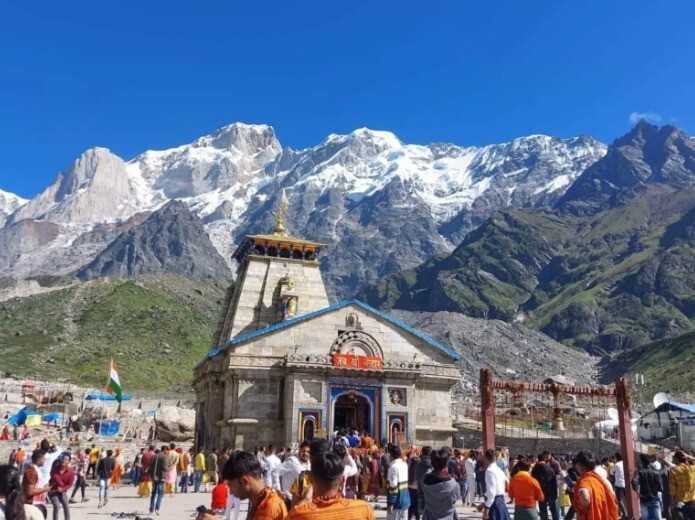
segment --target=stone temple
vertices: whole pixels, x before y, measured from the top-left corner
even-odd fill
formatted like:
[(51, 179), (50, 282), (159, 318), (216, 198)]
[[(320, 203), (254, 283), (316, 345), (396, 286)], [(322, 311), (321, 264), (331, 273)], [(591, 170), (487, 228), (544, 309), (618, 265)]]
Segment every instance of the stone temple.
[(260, 445), (290, 446), (305, 439), (324, 437), (343, 427), (367, 431), (376, 439), (405, 444), (452, 445), (452, 389), (462, 376), (456, 364), (460, 357), (454, 350), (404, 323), (357, 300), (351, 300), (330, 304), (320, 272), (318, 255), (324, 244), (292, 237), (285, 231), (284, 216), (287, 202), (284, 198), (276, 217), (276, 228), (272, 234), (247, 236), (233, 255), (238, 263), (237, 281), (230, 290), (212, 349), (194, 370), (197, 415), (196, 445), (200, 447), (228, 447), (247, 449)]

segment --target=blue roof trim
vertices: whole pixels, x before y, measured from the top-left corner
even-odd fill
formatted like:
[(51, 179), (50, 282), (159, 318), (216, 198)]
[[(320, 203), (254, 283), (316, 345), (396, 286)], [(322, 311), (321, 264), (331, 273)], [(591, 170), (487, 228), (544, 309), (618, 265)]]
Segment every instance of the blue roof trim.
[(673, 408), (690, 413), (695, 414), (695, 404), (691, 404), (681, 403), (674, 401), (670, 400), (663, 403), (658, 407), (657, 407), (652, 411), (665, 411), (675, 409)]
[[(345, 300), (321, 309), (286, 320), (237, 336), (226, 342), (224, 346), (232, 346), (241, 344), (268, 334), (282, 330), (311, 319), (352, 305), (359, 307), (366, 311), (377, 315), (386, 321), (402, 329), (444, 353), (456, 361), (461, 359), (460, 354), (450, 347), (419, 330), (409, 325), (404, 321), (389, 315), (359, 300)], [(208, 352), (207, 357), (211, 359), (224, 351), (224, 347), (216, 346)]]
[(218, 346), (216, 346), (210, 350), (207, 354), (207, 358), (211, 359), (222, 353), (224, 349)]

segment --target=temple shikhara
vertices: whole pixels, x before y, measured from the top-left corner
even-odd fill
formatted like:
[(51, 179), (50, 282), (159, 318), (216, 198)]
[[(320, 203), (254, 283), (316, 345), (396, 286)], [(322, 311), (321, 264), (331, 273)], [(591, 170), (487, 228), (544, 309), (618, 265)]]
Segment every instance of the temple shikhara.
[(331, 305), (320, 273), (319, 254), (324, 244), (289, 236), (284, 219), (287, 203), (283, 195), (272, 234), (247, 236), (233, 255), (238, 264), (237, 280), (229, 294), (212, 349), (194, 371), (197, 413), (196, 444), (200, 447), (228, 447), (247, 449), (260, 445), (288, 446), (306, 439), (325, 437), (344, 427), (369, 432), (375, 439), (408, 444), (452, 445), (452, 388), (461, 378), (456, 363), (460, 356), (451, 348), (400, 321), (356, 300), (344, 301)]

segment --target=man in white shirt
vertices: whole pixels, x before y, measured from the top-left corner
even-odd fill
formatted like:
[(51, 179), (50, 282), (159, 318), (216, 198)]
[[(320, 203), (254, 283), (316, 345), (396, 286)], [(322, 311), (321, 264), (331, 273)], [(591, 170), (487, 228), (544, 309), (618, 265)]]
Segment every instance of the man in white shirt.
[(342, 460), (344, 465), (342, 491), (343, 495), (345, 495), (347, 486), (347, 480), (351, 477), (357, 475), (358, 471), (356, 463), (348, 451), (341, 442), (335, 446), (334, 451)]
[(467, 489), (465, 500), (465, 505), (473, 505), (476, 493), (476, 479), (475, 470), (477, 458), (477, 453), (471, 449), (464, 463), (465, 464)]
[(620, 517), (625, 518), (627, 517), (627, 513), (625, 505), (625, 489), (626, 485), (625, 481), (624, 464), (620, 453), (616, 453), (615, 457), (616, 461), (613, 469), (614, 485), (615, 492), (619, 507)]
[(282, 463), (279, 457), (275, 453), (274, 445), (268, 445), (265, 451), (264, 465), (265, 473), (264, 478), (266, 486), (270, 487), (275, 490), (281, 490), (280, 481), (280, 476), (278, 471)]
[[(17, 509), (23, 509), (25, 514), (21, 517), (27, 520), (44, 520), (44, 514), (35, 506), (27, 504), (22, 505), (25, 499), (20, 482), (19, 470), (12, 465), (0, 465), (0, 497), (4, 498), (4, 504), (0, 502), (0, 520), (6, 520), (5, 511), (14, 511), (18, 513)], [(17, 518), (19, 515), (12, 515), (11, 518)]]
[(598, 463), (594, 469), (594, 472), (604, 479), (606, 481), (608, 481), (608, 473), (606, 469), (603, 465), (599, 464)]
[(483, 518), (485, 520), (510, 520), (510, 518), (505, 501), (505, 496), (507, 481), (507, 477), (500, 467), (496, 463), (496, 455), (494, 450), (490, 449), (485, 451), (484, 460), (486, 465), (485, 480), (486, 485)]
[(408, 464), (403, 460), (401, 449), (397, 446), (392, 445), (389, 450), (392, 460), (388, 470), (387, 477), (388, 490), (387, 497), (387, 520), (407, 520), (410, 504), (410, 496), (408, 488)]
[(283, 495), (288, 499), (292, 499), (292, 487), (302, 472), (307, 472), (311, 470), (310, 459), (310, 442), (304, 441), (300, 446), (298, 456), (292, 455), (288, 456), (284, 462), (278, 467), (277, 471), (280, 481), (280, 488)]
[[(39, 477), (38, 486), (43, 487), (49, 485), (51, 470), (55, 461), (59, 458), (63, 450), (53, 445), (51, 445), (47, 439), (43, 439), (40, 444), (41, 449), (45, 454), (43, 465), (38, 468), (39, 472), (38, 473)], [(42, 498), (36, 499), (40, 501), (34, 503), (44, 504), (47, 502), (45, 494)]]
[(353, 476), (357, 475), (358, 471), (357, 465), (347, 449), (341, 444), (335, 445), (334, 452), (342, 459), (344, 466), (344, 470), (343, 475), (345, 479), (349, 478)]

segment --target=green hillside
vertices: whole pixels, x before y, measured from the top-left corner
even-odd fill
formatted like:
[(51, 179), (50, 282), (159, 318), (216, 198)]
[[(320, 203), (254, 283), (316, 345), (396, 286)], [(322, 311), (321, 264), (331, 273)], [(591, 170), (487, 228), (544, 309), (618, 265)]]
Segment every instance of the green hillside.
[(65, 380), (87, 386), (102, 387), (106, 381), (106, 370), (111, 356), (117, 361), (122, 382), (126, 391), (144, 390), (165, 391), (189, 390), (192, 369), (209, 349), (226, 291), (227, 281), (196, 281), (172, 275), (135, 281), (105, 279), (71, 285), (67, 288), (0, 303), (0, 355), (2, 359), (1, 372), (23, 377), (29, 376), (53, 380)]
[(520, 210), (500, 212), (468, 236), (449, 257), (431, 261), (410, 271), (385, 278), (379, 284), (364, 291), (362, 297), (379, 307), (432, 311), (455, 311), (478, 317), (496, 318), (508, 321), (519, 320), (563, 342), (597, 352), (617, 351), (695, 329), (695, 244), (690, 237), (693, 229), (695, 190), (677, 190), (654, 185), (624, 205), (589, 216), (575, 216), (549, 211)]
[(679, 336), (643, 345), (626, 351), (615, 358), (608, 364), (605, 371), (607, 380), (626, 372), (644, 374), (645, 380), (645, 387), (640, 392), (649, 399), (655, 392), (668, 391), (675, 395), (691, 394), (691, 399), (695, 394), (695, 386), (693, 382), (692, 367), (695, 367), (695, 332), (690, 332)]

